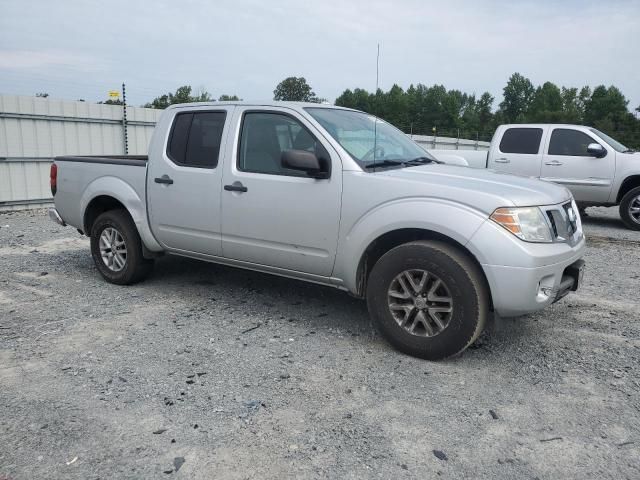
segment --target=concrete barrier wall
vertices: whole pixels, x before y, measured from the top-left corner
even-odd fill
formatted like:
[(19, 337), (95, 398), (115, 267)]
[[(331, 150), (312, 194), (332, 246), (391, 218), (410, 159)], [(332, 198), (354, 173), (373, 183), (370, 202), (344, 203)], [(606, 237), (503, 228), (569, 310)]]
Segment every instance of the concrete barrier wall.
[[(40, 207), (52, 203), (49, 185), (49, 166), (54, 157), (60, 155), (115, 155), (124, 154), (124, 130), (122, 120), (123, 106), (116, 106), (24, 96), (0, 95), (0, 210)], [(162, 111), (127, 106), (127, 132), (128, 154), (146, 155), (153, 128)]]

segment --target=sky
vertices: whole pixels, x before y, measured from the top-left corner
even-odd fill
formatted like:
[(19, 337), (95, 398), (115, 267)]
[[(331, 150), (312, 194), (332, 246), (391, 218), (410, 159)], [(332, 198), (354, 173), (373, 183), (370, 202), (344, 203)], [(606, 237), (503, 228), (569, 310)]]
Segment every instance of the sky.
[(640, 0), (583, 1), (579, 0), (443, 0), (435, 1), (419, 0), (219, 0), (201, 1), (179, 0), (127, 1), (59, 0), (0, 0), (0, 93), (30, 95), (46, 91), (52, 98), (106, 100), (108, 90), (119, 90), (123, 81), (127, 84), (127, 104), (140, 105), (185, 83), (216, 96), (233, 93), (246, 100), (271, 100), (276, 84), (288, 76), (304, 76), (318, 95), (332, 101), (347, 88), (376, 89), (376, 45), (380, 43), (380, 87), (387, 90), (395, 83), (406, 89), (410, 84), (443, 84), (447, 88), (479, 95), (487, 90), (496, 97), (494, 108), (498, 107), (506, 81), (513, 72), (520, 72), (537, 85), (549, 80), (560, 86), (616, 85), (630, 101), (630, 110), (640, 105)]

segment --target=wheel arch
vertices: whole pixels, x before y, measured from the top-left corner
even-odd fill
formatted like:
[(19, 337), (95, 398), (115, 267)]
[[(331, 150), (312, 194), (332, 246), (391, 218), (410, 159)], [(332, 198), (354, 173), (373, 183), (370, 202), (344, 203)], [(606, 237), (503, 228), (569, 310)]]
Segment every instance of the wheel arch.
[(105, 212), (112, 210), (117, 210), (121, 209), (127, 212), (130, 218), (133, 220), (131, 214), (123, 203), (114, 197), (109, 195), (99, 195), (91, 199), (84, 211), (83, 218), (83, 228), (85, 235), (90, 236), (93, 225), (98, 216)]
[(163, 250), (151, 232), (147, 216), (145, 198), (139, 196), (136, 190), (128, 183), (118, 177), (105, 176), (97, 179), (90, 183), (83, 193), (80, 201), (82, 214), (82, 225), (85, 235), (90, 236), (93, 223), (100, 214), (113, 209), (124, 209), (130, 216), (142, 240), (143, 247), (151, 252), (159, 252)]
[(626, 178), (622, 183), (619, 189), (616, 199), (616, 204), (619, 204), (626, 193), (635, 188), (640, 186), (640, 174), (636, 175), (632, 175)]
[(430, 240), (442, 242), (453, 247), (468, 258), (478, 269), (481, 274), (486, 286), (492, 309), (491, 290), (488, 280), (480, 263), (473, 253), (466, 247), (458, 241), (451, 237), (437, 231), (421, 228), (402, 228), (389, 231), (379, 236), (370, 242), (359, 259), (356, 276), (356, 296), (360, 297), (364, 297), (370, 272), (375, 264), (385, 253), (398, 246), (411, 242), (419, 240)]

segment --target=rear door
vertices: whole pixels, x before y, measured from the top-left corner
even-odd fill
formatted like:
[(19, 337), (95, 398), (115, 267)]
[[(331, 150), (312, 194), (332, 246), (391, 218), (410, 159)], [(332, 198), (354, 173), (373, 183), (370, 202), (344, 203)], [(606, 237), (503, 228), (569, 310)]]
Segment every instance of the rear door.
[[(237, 107), (235, 115), (240, 126), (234, 144), (230, 143), (224, 170), (222, 200), (222, 241), (223, 255), (227, 258), (324, 277), (330, 276), (335, 258), (341, 206), (342, 168), (340, 158), (318, 130), (296, 111), (280, 107)], [(331, 166), (330, 177), (326, 179), (314, 179), (301, 172), (282, 168), (281, 153), (287, 149), (308, 150), (328, 161)]]
[[(607, 202), (612, 188), (615, 166), (615, 152), (603, 141), (589, 132), (565, 126), (553, 128), (546, 143), (541, 175), (542, 179), (564, 185), (571, 190), (577, 201), (592, 202)], [(601, 158), (594, 157), (587, 152), (587, 146), (593, 143), (598, 143), (607, 151), (607, 155)]]
[(153, 157), (149, 163), (147, 183), (148, 206), (151, 225), (156, 238), (166, 249), (187, 252), (192, 252), (217, 256), (221, 254), (220, 221), (220, 195), (222, 176), (221, 166), (229, 122), (233, 107), (219, 107), (193, 110), (182, 112), (178, 109), (174, 116), (164, 148)]
[(539, 177), (541, 170), (542, 150), (541, 146), (544, 131), (542, 127), (522, 127), (510, 126), (505, 129), (497, 144), (492, 144), (488, 160), (488, 168), (502, 172), (531, 177)]

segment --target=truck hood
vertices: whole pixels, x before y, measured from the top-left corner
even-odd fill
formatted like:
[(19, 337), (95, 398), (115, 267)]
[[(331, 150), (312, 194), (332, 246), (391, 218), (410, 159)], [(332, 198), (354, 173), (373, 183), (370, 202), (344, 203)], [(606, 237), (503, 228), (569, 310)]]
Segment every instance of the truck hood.
[(571, 199), (571, 194), (567, 188), (548, 182), (532, 178), (501, 173), (488, 170), (483, 170), (440, 164), (431, 164), (422, 166), (382, 171), (376, 174), (413, 184), (418, 183), (423, 185), (418, 189), (427, 195), (464, 203), (490, 214), (498, 207), (555, 205)]

